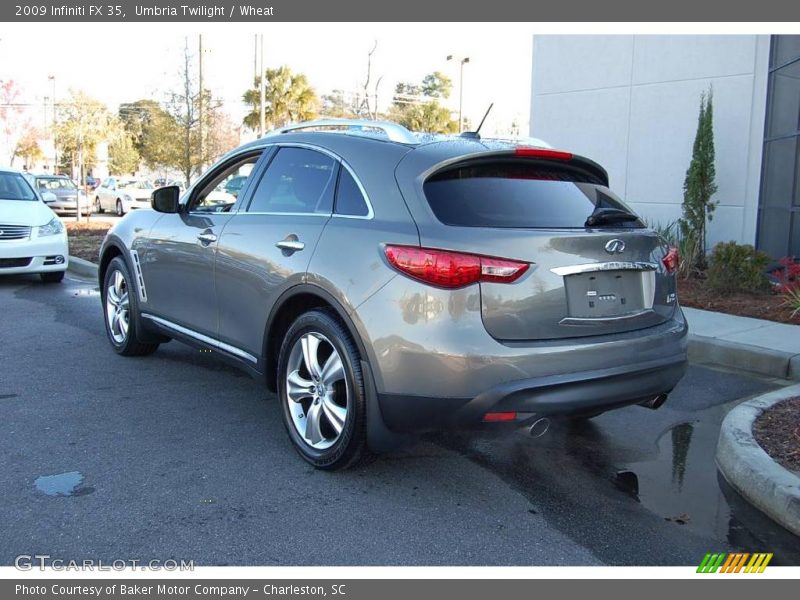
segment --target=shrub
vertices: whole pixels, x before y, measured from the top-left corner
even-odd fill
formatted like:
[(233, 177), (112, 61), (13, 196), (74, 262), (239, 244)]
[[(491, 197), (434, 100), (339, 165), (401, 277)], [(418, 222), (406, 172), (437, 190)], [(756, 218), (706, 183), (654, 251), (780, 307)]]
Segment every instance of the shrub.
[(769, 282), (764, 270), (770, 262), (768, 255), (763, 252), (755, 250), (752, 245), (741, 245), (734, 242), (719, 243), (714, 247), (707, 273), (709, 286), (719, 292), (743, 292), (754, 293), (769, 290)]
[(800, 288), (790, 288), (784, 293), (782, 297), (784, 301), (782, 305), (787, 307), (792, 311), (789, 318), (794, 318), (800, 315)]

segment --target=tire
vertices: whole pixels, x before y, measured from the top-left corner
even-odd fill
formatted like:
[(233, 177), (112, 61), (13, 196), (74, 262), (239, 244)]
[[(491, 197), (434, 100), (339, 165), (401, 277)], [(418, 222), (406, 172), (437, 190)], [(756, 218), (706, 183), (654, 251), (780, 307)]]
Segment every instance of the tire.
[(103, 214), (105, 211), (102, 207), (99, 196), (98, 195), (95, 199), (95, 212), (99, 214)]
[(155, 343), (143, 343), (139, 341), (137, 328), (138, 306), (137, 294), (128, 284), (133, 281), (126, 263), (121, 257), (117, 256), (109, 263), (101, 290), (102, 305), (104, 310), (104, 320), (107, 336), (115, 352), (124, 356), (139, 356), (151, 354), (157, 349), (159, 344)]
[(116, 214), (119, 218), (120, 217), (124, 216), (125, 212), (122, 203), (120, 199), (116, 199)]
[(40, 273), (40, 277), (43, 283), (59, 283), (63, 280), (65, 275), (65, 271), (57, 271), (53, 272), (48, 272)]
[[(358, 349), (350, 334), (333, 313), (325, 310), (311, 310), (296, 319), (285, 335), (278, 358), (278, 391), (284, 423), (290, 439), (301, 457), (316, 468), (333, 471), (353, 467), (370, 461), (373, 457), (366, 444), (366, 397)], [(312, 374), (306, 356), (315, 356), (317, 377)], [(337, 364), (334, 355), (338, 356), (340, 368), (335, 368)], [(290, 397), (290, 377), (294, 383)]]

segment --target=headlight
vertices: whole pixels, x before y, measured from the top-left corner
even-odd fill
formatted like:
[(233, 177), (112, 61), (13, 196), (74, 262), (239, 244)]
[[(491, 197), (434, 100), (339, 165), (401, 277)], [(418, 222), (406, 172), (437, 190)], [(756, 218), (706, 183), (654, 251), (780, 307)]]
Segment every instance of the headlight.
[(49, 236), (54, 235), (60, 234), (64, 232), (64, 226), (62, 222), (57, 218), (53, 218), (50, 222), (45, 225), (37, 227), (39, 237)]

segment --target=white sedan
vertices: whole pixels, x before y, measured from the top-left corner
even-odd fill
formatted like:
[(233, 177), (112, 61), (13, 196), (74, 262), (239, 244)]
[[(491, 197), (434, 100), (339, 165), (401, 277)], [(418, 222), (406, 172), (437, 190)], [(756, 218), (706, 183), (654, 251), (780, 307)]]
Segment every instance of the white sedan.
[(0, 168), (0, 274), (38, 273), (44, 282), (61, 282), (67, 269), (69, 256), (68, 251), (67, 233), (63, 224), (44, 203), (39, 195), (20, 172)]
[(108, 211), (115, 212), (119, 217), (132, 210), (151, 207), (151, 195), (154, 190), (153, 184), (146, 179), (127, 177), (108, 177), (95, 191), (95, 211), (101, 213)]

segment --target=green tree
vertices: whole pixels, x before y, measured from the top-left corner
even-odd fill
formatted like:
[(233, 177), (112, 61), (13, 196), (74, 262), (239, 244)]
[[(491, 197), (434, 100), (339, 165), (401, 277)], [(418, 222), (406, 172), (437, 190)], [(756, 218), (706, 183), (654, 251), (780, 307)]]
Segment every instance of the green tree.
[(18, 140), (14, 151), (12, 159), (18, 157), (22, 159), (25, 168), (32, 168), (35, 163), (45, 158), (44, 152), (42, 150), (39, 143), (43, 136), (39, 130), (31, 126)]
[[(267, 130), (283, 126), (289, 123), (309, 120), (316, 117), (319, 101), (316, 93), (304, 74), (298, 73), (293, 73), (289, 67), (284, 65), (276, 69), (267, 69), (264, 74), (265, 80), (265, 123)], [(260, 124), (260, 89), (261, 79), (257, 77), (254, 82), (254, 87), (246, 91), (243, 95), (243, 101), (252, 108), (244, 118), (243, 122), (246, 127), (254, 131), (258, 131)]]
[(140, 160), (140, 155), (136, 149), (131, 135), (120, 125), (120, 129), (109, 144), (109, 169), (111, 173), (118, 174), (133, 174), (138, 168)]
[(126, 131), (130, 135), (132, 143), (142, 160), (149, 168), (157, 170), (168, 169), (178, 164), (180, 157), (183, 153), (181, 131), (176, 119), (156, 101), (149, 99), (143, 99), (132, 102), (121, 104), (119, 110), (120, 119)]
[(711, 199), (718, 189), (715, 180), (715, 154), (713, 130), (713, 98), (712, 89), (701, 95), (697, 129), (693, 147), (691, 162), (687, 170), (683, 188), (684, 194), (682, 206), (683, 216), (678, 222), (685, 247), (692, 249), (689, 256), (684, 259), (692, 262), (697, 269), (704, 269), (706, 264), (706, 255), (707, 244), (706, 239), (707, 225), (712, 219), (717, 203)]
[(449, 97), (452, 85), (448, 77), (439, 72), (435, 72), (425, 76), (420, 85), (412, 82), (402, 82), (397, 84), (392, 106), (389, 111), (389, 118), (414, 131), (437, 133), (454, 133), (458, 131), (458, 121), (452, 118), (450, 110), (440, 104), (439, 100)]
[(321, 101), (320, 114), (329, 118), (358, 118), (358, 107), (357, 103), (352, 96), (341, 90), (333, 90), (331, 94), (326, 94), (321, 96)]
[(85, 169), (91, 169), (97, 162), (96, 153), (98, 142), (110, 140), (117, 132), (118, 123), (104, 104), (81, 91), (70, 91), (69, 96), (66, 101), (60, 104), (58, 111), (58, 121), (55, 127), (55, 138), (57, 147), (64, 163), (71, 165), (74, 170), (81, 155)]

